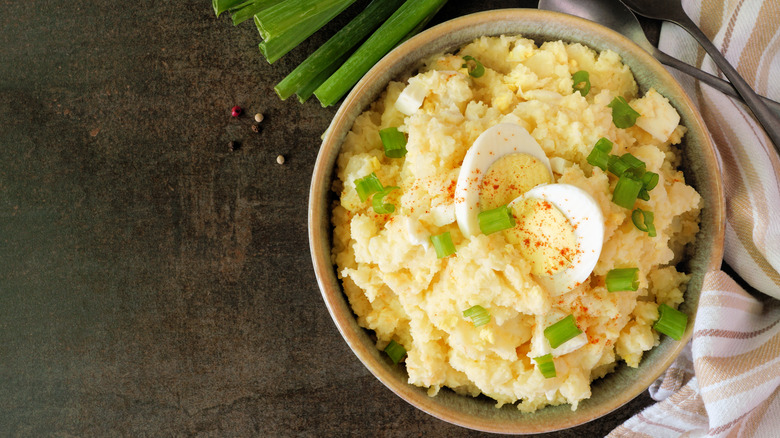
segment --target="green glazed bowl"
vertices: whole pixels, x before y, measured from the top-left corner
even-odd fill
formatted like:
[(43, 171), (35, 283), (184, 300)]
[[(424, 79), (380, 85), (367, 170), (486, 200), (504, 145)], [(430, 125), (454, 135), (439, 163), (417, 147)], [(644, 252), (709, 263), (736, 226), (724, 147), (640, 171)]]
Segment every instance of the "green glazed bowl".
[[(722, 258), (724, 225), (724, 203), (722, 183), (714, 149), (702, 118), (682, 88), (661, 64), (625, 37), (607, 28), (580, 18), (554, 12), (531, 9), (508, 9), (489, 11), (461, 17), (436, 26), (405, 42), (386, 56), (367, 73), (346, 98), (328, 128), (314, 168), (310, 190), (308, 228), (313, 265), (323, 298), (338, 329), (357, 357), (383, 384), (409, 403), (437, 418), (471, 429), (499, 433), (526, 434), (547, 432), (573, 427), (606, 415), (636, 397), (666, 370), (690, 339), (704, 274), (711, 269), (719, 269)], [(531, 414), (520, 412), (513, 404), (495, 408), (495, 401), (483, 396), (474, 399), (443, 388), (436, 397), (428, 397), (426, 389), (409, 385), (404, 367), (394, 365), (376, 349), (371, 332), (359, 327), (343, 292), (331, 259), (332, 226), (329, 213), (336, 194), (331, 192), (335, 163), (342, 143), (357, 116), (375, 100), (391, 80), (412, 72), (420, 59), (433, 54), (455, 50), (481, 36), (496, 36), (502, 34), (519, 34), (540, 43), (550, 40), (577, 42), (599, 51), (609, 49), (620, 55), (624, 63), (630, 67), (642, 93), (652, 87), (668, 98), (681, 116), (681, 122), (689, 129), (683, 141), (683, 167), (687, 180), (703, 197), (701, 228), (694, 243), (690, 246), (683, 268), (692, 275), (681, 310), (689, 315), (689, 324), (683, 339), (679, 342), (663, 336), (660, 345), (645, 354), (638, 369), (630, 368), (621, 363), (614, 372), (592, 383), (592, 398), (581, 402), (576, 412), (567, 405), (548, 407)]]

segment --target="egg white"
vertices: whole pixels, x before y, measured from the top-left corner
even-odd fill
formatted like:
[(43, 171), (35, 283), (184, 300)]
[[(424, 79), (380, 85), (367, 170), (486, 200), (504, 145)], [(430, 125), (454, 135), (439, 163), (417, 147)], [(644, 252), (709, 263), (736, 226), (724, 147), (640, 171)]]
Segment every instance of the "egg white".
[[(575, 186), (566, 184), (543, 184), (535, 187), (511, 202), (510, 206), (527, 198), (547, 200), (559, 210), (573, 227), (577, 250), (572, 262), (571, 266), (551, 276), (538, 276), (537, 281), (553, 295), (565, 293), (585, 281), (596, 266), (603, 246), (604, 228), (603, 215), (597, 203), (589, 193)], [(529, 154), (543, 163), (550, 174), (550, 180), (554, 180), (550, 161), (540, 146), (525, 128), (515, 123), (500, 123), (483, 132), (472, 145), (464, 158), (456, 185), (454, 201), (457, 224), (464, 236), (469, 237), (480, 233), (478, 218), (480, 211), (480, 196), (482, 181), (492, 164), (508, 154), (519, 153)]]
[(559, 295), (568, 291), (582, 283), (590, 276), (598, 261), (603, 244), (604, 236), (604, 221), (602, 211), (593, 197), (583, 189), (569, 184), (547, 184), (535, 187), (513, 201), (509, 204), (510, 208), (516, 203), (528, 198), (545, 200), (549, 202), (560, 211), (573, 227), (577, 250), (572, 260), (571, 266), (550, 276), (538, 276), (537, 281), (553, 295)]
[(456, 185), (454, 199), (456, 220), (463, 235), (467, 237), (479, 234), (480, 230), (477, 217), (480, 211), (480, 192), (483, 179), (491, 165), (496, 161), (506, 155), (514, 153), (524, 153), (532, 156), (542, 162), (548, 170), (552, 181), (552, 173), (549, 160), (541, 147), (525, 128), (513, 123), (500, 123), (483, 132), (469, 149), (464, 158)]

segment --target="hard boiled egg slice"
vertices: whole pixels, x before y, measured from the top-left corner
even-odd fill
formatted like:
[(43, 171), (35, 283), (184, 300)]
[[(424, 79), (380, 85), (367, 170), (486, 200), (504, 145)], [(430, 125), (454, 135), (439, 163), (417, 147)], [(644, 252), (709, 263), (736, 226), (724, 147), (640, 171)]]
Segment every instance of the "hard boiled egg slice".
[(522, 126), (512, 123), (500, 123), (488, 129), (481, 134), (467, 152), (462, 164), (456, 186), (454, 198), (456, 220), (462, 233), (467, 237), (479, 234), (480, 230), (477, 217), (480, 211), (497, 207), (506, 204), (532, 187), (553, 181), (549, 160), (537, 142)]
[(517, 246), (522, 254), (531, 264), (531, 272), (540, 283), (553, 295), (560, 295), (579, 285), (587, 279), (597, 264), (602, 249), (604, 234), (604, 224), (603, 215), (598, 205), (591, 195), (578, 187), (567, 184), (548, 184), (535, 187), (513, 201), (508, 205), (512, 210), (516, 223), (515, 227), (503, 231), (506, 239)]

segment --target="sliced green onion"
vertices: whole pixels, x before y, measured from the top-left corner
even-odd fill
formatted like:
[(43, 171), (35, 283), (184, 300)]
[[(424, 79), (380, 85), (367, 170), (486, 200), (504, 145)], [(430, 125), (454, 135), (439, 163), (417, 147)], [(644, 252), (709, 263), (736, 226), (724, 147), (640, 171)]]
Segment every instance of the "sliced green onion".
[(636, 228), (643, 232), (647, 232), (647, 227), (645, 224), (644, 211), (638, 208), (632, 211), (632, 221)]
[(650, 211), (643, 211), (644, 218), (644, 222), (647, 229), (648, 235), (650, 237), (656, 237), (657, 233), (654, 224), (654, 213)]
[(300, 0), (298, 1), (284, 1), (264, 9), (254, 16), (256, 26), (264, 41), (259, 44), (259, 48), (269, 63), (273, 63), (294, 48), (350, 5), (356, 0)]
[(587, 158), (587, 162), (593, 166), (598, 167), (606, 171), (608, 166), (610, 155), (609, 155), (594, 148), (590, 153)]
[(385, 347), (384, 351), (390, 358), (396, 365), (403, 359), (406, 354), (405, 348), (400, 344), (393, 340), (391, 340), (389, 344)]
[(388, 194), (394, 190), (400, 189), (396, 186), (392, 186), (390, 187), (386, 187), (377, 193), (374, 194), (372, 198), (372, 206), (375, 213), (380, 214), (389, 214), (395, 212), (395, 206), (392, 204), (383, 202), (383, 198)]
[(621, 156), (610, 155), (608, 165), (609, 171), (619, 177), (625, 174), (637, 179), (641, 179), (645, 173), (645, 163), (629, 153), (627, 153)]
[(645, 201), (649, 201), (650, 197), (648, 191), (643, 187), (639, 192), (637, 196), (637, 198)]
[(681, 340), (687, 326), (688, 315), (665, 304), (658, 305), (659, 319), (654, 323), (653, 328), (659, 332), (667, 335), (678, 341)]
[(636, 291), (639, 285), (638, 276), (639, 268), (620, 268), (618, 269), (613, 269), (608, 272), (606, 276), (606, 287), (609, 292), (622, 291)]
[(488, 235), (498, 231), (514, 227), (515, 225), (515, 221), (511, 210), (507, 205), (503, 205), (494, 209), (482, 211), (478, 215), (479, 227), (483, 234)]
[(652, 190), (659, 182), (659, 175), (656, 173), (647, 171), (642, 175), (641, 180), (644, 189), (648, 191)]
[(481, 326), (490, 322), (491, 318), (490, 314), (486, 309), (479, 305), (475, 305), (468, 309), (463, 312), (463, 316), (471, 319), (474, 326), (477, 327)]
[(352, 50), (385, 20), (402, 4), (403, 0), (373, 0), (366, 8), (313, 53), (273, 88), (282, 99), (285, 99), (296, 93), (301, 101), (307, 100), (319, 86), (347, 60)]
[(443, 232), (445, 233), (429, 237), (433, 245), (437, 255), (437, 258), (443, 258), (456, 253), (456, 249), (454, 244), (451, 238), (450, 232)]
[(628, 164), (630, 168), (643, 168), (645, 167), (645, 163), (641, 160), (629, 153), (625, 153), (620, 157), (622, 161), (623, 161)]
[(654, 224), (654, 216), (653, 212), (649, 211), (645, 211), (641, 209), (637, 208), (632, 213), (632, 221), (637, 228), (641, 231), (647, 232), (649, 237), (656, 237), (656, 230)]
[(612, 202), (627, 209), (632, 209), (639, 193), (642, 188), (642, 183), (628, 176), (624, 175), (619, 178), (614, 190), (613, 195)]
[(534, 358), (534, 360), (537, 364), (538, 368), (542, 374), (546, 378), (552, 378), (556, 377), (556, 370), (552, 354), (548, 352), (548, 354)]
[(602, 137), (595, 143), (594, 148), (602, 152), (609, 154), (611, 151), (613, 146), (613, 142), (608, 139), (604, 137)]
[(546, 337), (552, 348), (556, 348), (564, 343), (582, 333), (582, 332), (577, 326), (573, 315), (569, 315), (552, 325), (544, 329), (544, 336)]
[(315, 95), (323, 106), (331, 106), (337, 101), (364, 76), (367, 71), (399, 42), (409, 34), (421, 22), (437, 11), (448, 0), (408, 0), (362, 44), (342, 66), (315, 91)]
[(633, 126), (640, 114), (631, 107), (623, 96), (617, 96), (606, 106), (612, 108), (612, 114), (613, 122), (616, 127), (624, 129)]
[(356, 190), (361, 200), (361, 202), (365, 202), (371, 194), (382, 191), (383, 187), (381, 183), (373, 171), (371, 174), (359, 179), (355, 180)]
[(610, 155), (608, 161), (608, 170), (613, 174), (619, 177), (623, 175), (627, 171), (631, 169), (631, 167), (617, 155)]
[(605, 171), (608, 169), (608, 164), (613, 143), (609, 139), (602, 137), (596, 143), (587, 158), (587, 162), (593, 166), (598, 167)]
[(399, 131), (397, 127), (390, 127), (380, 130), (379, 133), (386, 156), (392, 158), (402, 158), (407, 152), (406, 148), (407, 140), (405, 134)]
[(589, 72), (582, 70), (576, 72), (572, 75), (573, 85), (573, 91), (579, 91), (582, 96), (585, 96), (590, 92), (591, 86), (589, 79)]
[[(468, 74), (473, 77), (478, 78), (484, 75), (485, 69), (481, 62), (469, 55), (465, 55), (467, 56), (463, 56), (464, 61), (467, 61), (461, 66), (468, 69)], [(471, 62), (475, 66), (472, 68)]]

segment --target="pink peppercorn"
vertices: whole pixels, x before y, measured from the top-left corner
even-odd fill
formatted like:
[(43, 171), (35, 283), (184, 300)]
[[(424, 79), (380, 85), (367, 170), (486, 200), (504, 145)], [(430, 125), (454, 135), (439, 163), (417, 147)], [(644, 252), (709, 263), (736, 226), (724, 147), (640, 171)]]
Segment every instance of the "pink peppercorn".
[(232, 117), (238, 117), (240, 116), (242, 112), (242, 108), (239, 106), (235, 106), (231, 109), (231, 113)]

